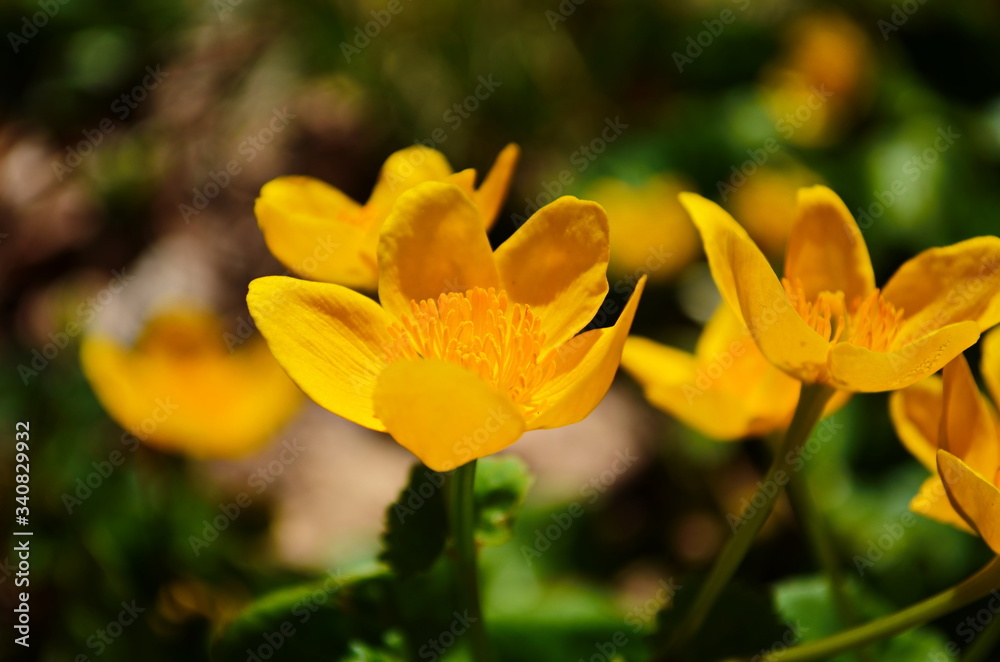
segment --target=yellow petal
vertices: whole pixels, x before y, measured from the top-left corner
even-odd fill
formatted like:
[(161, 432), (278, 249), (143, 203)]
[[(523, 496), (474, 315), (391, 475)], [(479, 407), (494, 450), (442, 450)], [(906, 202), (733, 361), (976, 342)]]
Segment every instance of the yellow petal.
[(1000, 442), (998, 442), (995, 415), (980, 392), (964, 355), (960, 355), (945, 366), (943, 372), (943, 412), (940, 424), (940, 447), (959, 458), (972, 469), (985, 475), (995, 476), (1000, 465)]
[(608, 290), (606, 272), (609, 254), (608, 221), (603, 209), (596, 203), (565, 196), (542, 208), (497, 249), (495, 256), (502, 286), (513, 301), (529, 305), (542, 321), (542, 328), (546, 335), (546, 347), (556, 347), (579, 332), (591, 321), (603, 302)]
[(753, 433), (754, 416), (744, 405), (744, 400), (739, 394), (724, 390), (708, 376), (703, 376), (704, 384), (699, 383), (699, 367), (693, 355), (642, 337), (630, 336), (625, 344), (621, 362), (622, 367), (638, 381), (651, 404), (675, 417), (686, 425), (713, 439), (728, 441), (740, 439)]
[(900, 338), (911, 339), (925, 335), (941, 327), (960, 321), (975, 320), (981, 332), (1000, 322), (1000, 237), (987, 236), (970, 239), (950, 246), (926, 250), (903, 264), (885, 286), (882, 293), (885, 299), (904, 312), (903, 326), (900, 331)]
[(911, 500), (910, 509), (914, 512), (923, 516), (954, 527), (971, 534), (976, 533), (955, 509), (949, 499), (941, 479), (937, 474), (936, 455), (935, 450), (935, 465), (932, 469), (934, 474), (925, 480), (916, 496)]
[(981, 350), (981, 356), (980, 371), (989, 392), (995, 404), (1000, 405), (1000, 329), (995, 329), (984, 335), (980, 344)]
[(847, 303), (867, 296), (875, 287), (874, 273), (865, 241), (853, 217), (841, 199), (829, 188), (821, 186), (799, 189), (797, 200), (797, 215), (792, 229), (786, 254), (785, 277), (800, 282), (806, 298), (813, 301), (821, 291), (844, 291)]
[(427, 466), (436, 471), (447, 471), (471, 461), (497, 452), (516, 442), (524, 432), (525, 424), (517, 406), (473, 373), (455, 364), (435, 359), (419, 359), (393, 363), (381, 373), (375, 391), (375, 405), (377, 414), (395, 440), (414, 454)]
[(412, 310), (410, 302), (437, 298), (441, 293), (464, 292), (476, 286), (487, 288), (500, 286), (492, 252), (479, 211), (465, 194), (453, 184), (430, 182), (418, 186), (401, 196), (383, 226), (378, 248), (379, 270), (379, 296), (383, 307), (397, 317)]
[[(103, 407), (132, 437), (123, 436), (123, 444), (137, 438), (164, 451), (179, 452), (198, 458), (231, 458), (251, 453), (272, 438), (297, 410), (302, 400), (302, 395), (273, 359), (263, 342), (251, 341), (230, 353), (214, 318), (207, 324), (189, 325), (190, 320), (179, 320), (161, 316), (147, 327), (156, 326), (155, 332), (146, 334), (134, 347), (125, 347), (112, 338), (88, 335), (81, 343), (81, 361), (82, 369)], [(209, 332), (211, 337), (197, 337)]]
[(592, 330), (571, 338), (556, 349), (556, 368), (553, 376), (539, 391), (537, 399), (546, 403), (534, 419), (528, 421), (528, 429), (544, 429), (564, 426), (583, 420), (600, 403), (610, 386), (619, 365), (624, 345), (646, 282), (644, 275), (638, 283), (617, 321), (612, 327)]
[(278, 362), (306, 394), (322, 407), (357, 424), (382, 432), (385, 428), (374, 414), (372, 396), (378, 375), (386, 365), (384, 348), (393, 341), (387, 330), (392, 321), (377, 303), (358, 293), (337, 285), (304, 281), (287, 277), (273, 276), (251, 281), (247, 301), (254, 320)]
[(717, 205), (697, 195), (686, 193), (679, 197), (700, 231), (714, 279), (724, 300), (751, 331), (762, 353), (780, 369), (801, 380), (809, 382), (815, 381), (823, 374), (830, 344), (808, 326), (792, 305), (766, 258), (750, 239), (743, 228)]
[(978, 324), (968, 321), (949, 325), (892, 352), (876, 352), (844, 342), (834, 345), (830, 352), (830, 379), (832, 384), (839, 388), (856, 392), (876, 392), (905, 388), (940, 370), (946, 363), (976, 342), (979, 336)]
[(1000, 554), (1000, 492), (994, 483), (973, 470), (961, 460), (950, 453), (941, 449), (938, 453), (939, 471), (949, 498), (955, 509), (963, 518), (984, 540), (994, 552)]
[(488, 229), (493, 225), (499, 212), (502, 208), (509, 189), (512, 176), (520, 154), (520, 149), (516, 144), (510, 143), (498, 155), (489, 172), (478, 189), (472, 195), (473, 200), (479, 208)]
[(373, 245), (367, 240), (368, 228), (359, 205), (332, 186), (310, 177), (289, 176), (275, 179), (264, 185), (255, 203), (254, 212), (268, 248), (290, 271), (311, 279), (339, 283), (352, 287), (374, 289), (378, 277)]
[(454, 173), (445, 156), (436, 150), (420, 145), (415, 145), (395, 152), (384, 163), (375, 186), (365, 206), (365, 213), (370, 222), (377, 226), (381, 224), (391, 211), (397, 199), (405, 192), (422, 183), (433, 181), (443, 182)]
[(909, 387), (892, 393), (889, 402), (890, 415), (897, 434), (909, 452), (929, 470), (936, 472), (936, 453), (939, 447), (939, 433), (943, 403), (942, 382), (940, 378), (932, 376)]

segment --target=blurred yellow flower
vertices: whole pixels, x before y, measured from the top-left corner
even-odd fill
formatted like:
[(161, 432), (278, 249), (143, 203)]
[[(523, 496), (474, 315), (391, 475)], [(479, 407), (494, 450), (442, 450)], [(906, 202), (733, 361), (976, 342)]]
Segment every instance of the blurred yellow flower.
[(797, 144), (812, 146), (824, 144), (835, 138), (866, 93), (872, 62), (870, 43), (863, 30), (848, 18), (838, 13), (825, 12), (804, 16), (791, 23), (786, 34), (787, 46), (782, 57), (765, 71), (762, 89), (765, 105), (775, 121), (778, 131), (786, 139)]
[(841, 199), (826, 187), (818, 186), (799, 190), (796, 218), (786, 252), (784, 278), (779, 280), (764, 255), (735, 220), (719, 206), (696, 194), (682, 194), (681, 199), (701, 233), (713, 277), (725, 302), (752, 333), (763, 355), (785, 372), (806, 383), (824, 383), (845, 391), (866, 392), (900, 389), (931, 375), (977, 340), (980, 333), (1000, 320), (1000, 238), (988, 236), (971, 239), (947, 247), (930, 249), (905, 262), (881, 291), (875, 287), (873, 269), (862, 233)]
[(797, 192), (800, 188), (821, 183), (819, 176), (800, 166), (795, 165), (781, 168), (762, 166), (740, 186), (735, 188), (727, 201), (729, 207), (754, 241), (766, 254), (776, 256), (784, 253), (795, 220)]
[(445, 157), (438, 151), (418, 145), (395, 152), (386, 161), (368, 201), (362, 206), (326, 182), (303, 176), (283, 176), (264, 184), (256, 201), (254, 211), (268, 248), (289, 270), (303, 277), (373, 291), (379, 282), (376, 252), (380, 228), (400, 195), (418, 184), (431, 181), (450, 182), (462, 189), (480, 209), (487, 229), (491, 226), (503, 203), (519, 154), (518, 146), (510, 144), (501, 151), (492, 168), (479, 187), (475, 187), (476, 172), (472, 168), (455, 173)]
[(607, 210), (613, 239), (609, 271), (614, 276), (637, 276), (648, 273), (650, 281), (665, 281), (689, 264), (696, 256), (700, 247), (696, 231), (678, 201), (678, 193), (691, 189), (677, 178), (665, 174), (651, 177), (640, 185), (632, 185), (622, 180), (611, 178), (600, 179), (591, 184), (584, 193), (584, 198), (596, 201)]
[(430, 182), (402, 194), (383, 226), (378, 246), (380, 304), (343, 286), (272, 276), (252, 281), (248, 297), (251, 312), (279, 362), (311, 398), (327, 409), (362, 426), (389, 433), (433, 470), (445, 471), (510, 446), (527, 430), (569, 425), (586, 417), (604, 396), (615, 374), (645, 279), (641, 280), (614, 326), (578, 334), (600, 309), (607, 293), (608, 223), (604, 210), (595, 203), (564, 196), (535, 213), (494, 253), (489, 245), (481, 208), (455, 184)]
[(151, 318), (133, 347), (124, 346), (118, 340), (100, 335), (87, 335), (80, 346), (83, 372), (105, 410), (127, 431), (150, 446), (199, 458), (229, 458), (250, 454), (271, 439), (299, 408), (303, 399), (300, 392), (284, 373), (262, 341), (252, 341), (232, 352), (226, 346), (222, 327), (213, 313), (199, 309), (176, 309)]
[[(722, 441), (732, 441), (755, 436), (762, 436), (787, 428), (797, 404), (801, 383), (772, 365), (760, 352), (752, 338), (729, 308), (723, 303), (705, 326), (692, 354), (642, 337), (629, 336), (622, 357), (622, 367), (643, 386), (646, 398), (655, 406), (670, 414), (688, 426), (711, 438)], [(839, 391), (826, 407), (826, 415), (844, 405), (851, 394)]]
[(798, 400), (800, 382), (774, 367), (760, 352), (737, 318), (725, 305), (721, 305), (706, 325), (693, 354), (634, 335), (627, 340), (622, 358), (622, 367), (642, 385), (647, 399), (654, 405), (707, 436), (719, 440), (738, 440), (748, 436), (764, 435), (787, 426)]
[[(909, 451), (932, 472), (910, 504), (914, 512), (967, 531), (979, 533), (994, 552), (1000, 553), (1000, 460), (1000, 423), (996, 411), (979, 391), (966, 359), (961, 354), (944, 368), (943, 378), (933, 377), (893, 394), (890, 400), (890, 412), (897, 433)], [(981, 370), (994, 402), (1000, 402), (1000, 331), (994, 331), (984, 337)]]

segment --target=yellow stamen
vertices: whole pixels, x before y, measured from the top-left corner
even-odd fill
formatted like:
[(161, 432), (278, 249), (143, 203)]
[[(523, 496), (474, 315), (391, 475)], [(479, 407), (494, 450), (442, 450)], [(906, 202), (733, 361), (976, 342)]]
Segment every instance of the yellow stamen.
[(843, 292), (821, 291), (814, 300), (808, 300), (805, 296), (801, 283), (786, 278), (781, 281), (794, 308), (808, 325), (832, 344), (845, 342), (877, 352), (886, 352), (895, 349), (903, 311), (884, 299), (877, 288), (863, 299), (857, 299), (846, 307)]
[(545, 338), (540, 321), (526, 304), (509, 304), (506, 292), (477, 287), (462, 293), (441, 294), (436, 300), (411, 301), (411, 311), (388, 329), (394, 341), (385, 347), (389, 362), (403, 359), (434, 358), (452, 362), (471, 370), (531, 414), (545, 404), (535, 401), (534, 395), (540, 386), (551, 377), (556, 366), (553, 355), (541, 356)]

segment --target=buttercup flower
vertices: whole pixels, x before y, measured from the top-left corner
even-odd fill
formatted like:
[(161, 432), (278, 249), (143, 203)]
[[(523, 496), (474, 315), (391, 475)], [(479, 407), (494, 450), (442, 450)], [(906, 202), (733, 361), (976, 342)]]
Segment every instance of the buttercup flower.
[(647, 273), (651, 281), (665, 281), (689, 264), (697, 254), (700, 248), (697, 233), (677, 199), (678, 194), (687, 188), (681, 181), (671, 175), (658, 175), (648, 179), (640, 185), (632, 185), (622, 180), (607, 178), (598, 180), (589, 186), (584, 195), (600, 204), (607, 210), (611, 224), (612, 243), (609, 272), (616, 276), (623, 276)]
[(649, 401), (691, 427), (714, 439), (733, 440), (764, 434), (787, 426), (797, 401), (800, 383), (776, 368), (765, 359), (733, 313), (723, 304), (706, 325), (693, 354), (642, 337), (632, 336), (627, 340), (622, 358), (622, 367), (641, 384)]
[[(787, 428), (797, 404), (801, 383), (772, 365), (760, 352), (750, 335), (726, 305), (721, 305), (706, 325), (692, 354), (639, 336), (629, 336), (622, 357), (622, 367), (643, 386), (646, 398), (653, 404), (702, 434), (720, 441), (733, 441), (753, 436), (762, 436)], [(838, 393), (827, 407), (828, 414), (846, 403), (850, 393)]]
[(230, 352), (225, 342), (223, 330), (214, 314), (200, 309), (178, 309), (162, 313), (150, 320), (132, 348), (110, 337), (90, 334), (81, 343), (82, 370), (105, 410), (127, 431), (150, 446), (199, 458), (229, 458), (250, 454), (272, 438), (298, 409), (302, 401), (301, 393), (283, 372), (263, 342), (256, 340)]
[(823, 383), (845, 391), (870, 392), (904, 388), (934, 373), (978, 339), (980, 332), (1000, 322), (1000, 238), (990, 236), (971, 239), (943, 248), (928, 249), (905, 263), (880, 291), (875, 287), (873, 270), (863, 236), (843, 202), (827, 187), (817, 186), (799, 191), (796, 219), (786, 253), (784, 277), (780, 282), (763, 254), (740, 225), (719, 206), (695, 194), (682, 194), (681, 199), (700, 231), (713, 277), (725, 302), (751, 332), (764, 356), (782, 370), (805, 383)]
[(303, 277), (373, 291), (378, 283), (376, 252), (380, 228), (400, 195), (418, 184), (431, 181), (448, 181), (462, 189), (479, 208), (486, 229), (492, 225), (505, 197), (519, 153), (518, 146), (511, 144), (501, 151), (492, 168), (479, 187), (475, 187), (476, 172), (472, 168), (455, 173), (445, 158), (439, 151), (418, 145), (395, 152), (386, 160), (370, 197), (364, 205), (359, 204), (334, 187), (314, 178), (302, 176), (284, 176), (271, 181), (263, 186), (254, 208), (258, 223), (270, 251), (290, 270)]
[(279, 362), (300, 387), (321, 406), (364, 427), (388, 432), (432, 469), (443, 471), (496, 452), (515, 442), (527, 430), (567, 425), (585, 418), (604, 396), (612, 381), (645, 279), (641, 280), (613, 327), (579, 333), (592, 319), (607, 295), (608, 221), (599, 204), (565, 196), (536, 212), (494, 254), (488, 241), (481, 209), (458, 185), (431, 181), (404, 193), (383, 225), (378, 246), (380, 304), (343, 286), (272, 276), (252, 281), (248, 297), (249, 309)]
[[(912, 511), (969, 532), (979, 533), (995, 552), (1000, 553), (1000, 436), (1000, 421), (995, 410), (979, 391), (966, 359), (960, 355), (943, 369), (943, 378), (933, 377), (893, 394), (890, 400), (890, 412), (897, 433), (908, 450), (932, 472), (910, 504)], [(993, 331), (984, 338), (981, 371), (994, 402), (1000, 402), (1000, 331)]]
[(804, 145), (825, 144), (834, 138), (866, 96), (872, 64), (869, 41), (862, 29), (848, 18), (838, 13), (824, 12), (804, 16), (791, 23), (786, 33), (787, 46), (782, 57), (765, 71), (762, 91), (765, 105), (775, 122), (776, 129), (787, 140)]

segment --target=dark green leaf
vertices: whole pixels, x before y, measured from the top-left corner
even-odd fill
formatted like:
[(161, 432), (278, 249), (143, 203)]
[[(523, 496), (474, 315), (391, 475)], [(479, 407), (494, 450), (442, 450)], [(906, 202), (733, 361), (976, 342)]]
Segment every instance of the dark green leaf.
[(448, 529), (446, 506), (443, 490), (445, 475), (431, 470), (421, 464), (416, 464), (412, 470), (407, 484), (397, 499), (388, 509), (386, 515), (386, 530), (383, 536), (384, 548), (379, 558), (385, 562), (401, 577), (407, 577), (427, 570), (444, 550)]

